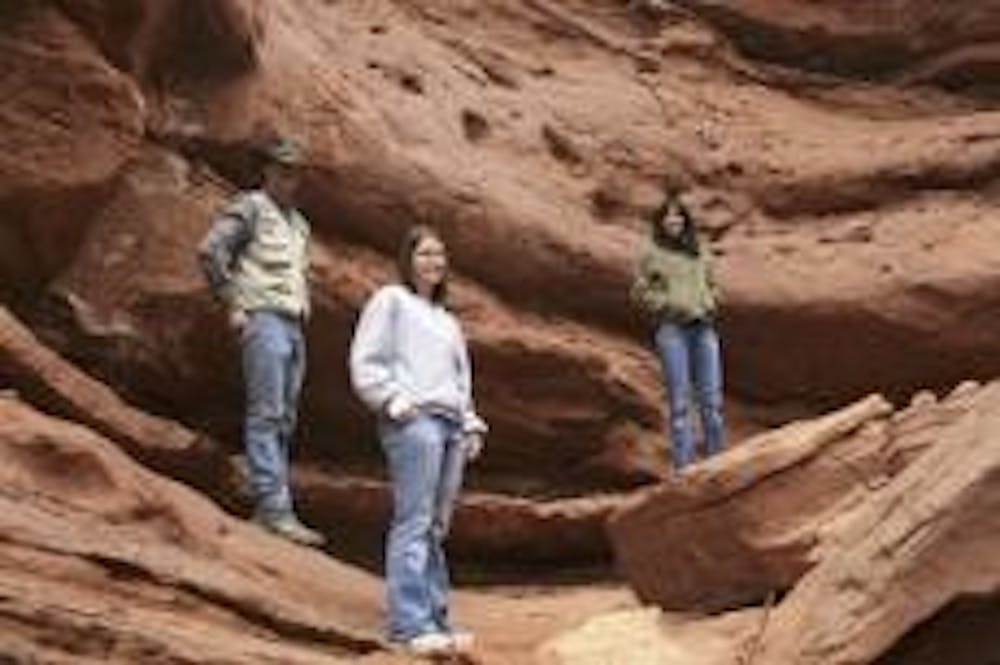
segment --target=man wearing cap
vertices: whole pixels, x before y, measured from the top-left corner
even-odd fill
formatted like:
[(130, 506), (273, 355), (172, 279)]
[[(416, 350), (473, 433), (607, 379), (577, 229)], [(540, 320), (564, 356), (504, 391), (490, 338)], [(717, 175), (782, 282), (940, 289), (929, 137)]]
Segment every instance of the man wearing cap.
[(229, 325), (241, 341), (246, 410), (244, 424), (244, 441), (249, 470), (249, 481), (255, 502), (254, 521), (275, 533), (300, 544), (322, 546), (324, 536), (302, 524), (296, 515), (289, 485), (289, 451), (296, 423), (297, 407), (305, 372), (306, 354), (303, 325), (310, 311), (307, 281), (309, 228), (306, 218), (293, 206), (301, 160), (301, 148), (289, 140), (276, 140), (265, 147), (262, 188), (238, 193), (217, 218), (199, 248), (199, 260), (211, 288), (228, 309)]

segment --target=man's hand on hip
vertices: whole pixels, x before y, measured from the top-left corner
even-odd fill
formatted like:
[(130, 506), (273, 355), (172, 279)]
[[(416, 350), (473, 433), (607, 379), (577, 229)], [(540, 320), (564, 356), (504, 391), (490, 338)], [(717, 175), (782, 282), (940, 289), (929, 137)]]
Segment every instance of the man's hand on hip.
[(238, 334), (242, 334), (248, 322), (248, 315), (243, 309), (235, 309), (230, 312), (228, 322), (231, 330)]

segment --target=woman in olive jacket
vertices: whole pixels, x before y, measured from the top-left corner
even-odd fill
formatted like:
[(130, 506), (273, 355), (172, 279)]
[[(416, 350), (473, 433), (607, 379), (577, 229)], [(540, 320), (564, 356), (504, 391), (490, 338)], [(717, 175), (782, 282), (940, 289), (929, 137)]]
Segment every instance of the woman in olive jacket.
[(671, 191), (650, 217), (651, 233), (640, 254), (631, 291), (632, 300), (655, 325), (654, 340), (663, 371), (669, 412), (669, 427), (674, 467), (679, 470), (697, 459), (697, 448), (690, 415), (692, 397), (700, 416), (706, 453), (711, 456), (722, 450), (724, 443), (724, 424), (722, 410), (722, 367), (719, 338), (714, 325), (718, 297), (712, 274), (709, 249), (700, 242), (695, 221), (679, 192)]

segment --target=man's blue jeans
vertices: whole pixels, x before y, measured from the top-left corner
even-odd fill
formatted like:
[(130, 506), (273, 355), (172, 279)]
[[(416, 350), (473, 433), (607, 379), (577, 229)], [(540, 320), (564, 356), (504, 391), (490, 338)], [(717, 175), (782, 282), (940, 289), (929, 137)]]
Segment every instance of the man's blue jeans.
[(394, 508), (386, 545), (385, 562), (388, 611), (388, 630), (390, 639), (402, 641), (430, 632), (449, 632), (448, 605), (449, 577), (443, 544), (449, 529), (453, 508), (462, 484), (465, 456), (459, 424), (439, 416), (420, 414), (401, 423), (380, 423), (381, 440), (388, 463), (393, 490)]
[(297, 406), (305, 373), (306, 353), (303, 331), (299, 320), (269, 311), (251, 311), (242, 335), (242, 355), (246, 402), (244, 438), (250, 473), (250, 483), (258, 512), (271, 516), (294, 513), (289, 483), (289, 454), (297, 416)]
[(681, 323), (665, 321), (656, 329), (655, 342), (663, 372), (668, 400), (669, 426), (675, 468), (680, 469), (695, 461), (697, 452), (690, 414), (690, 408), (693, 397), (700, 415), (707, 455), (719, 453), (724, 445), (724, 435), (722, 381), (722, 368), (719, 338), (712, 324), (704, 321)]

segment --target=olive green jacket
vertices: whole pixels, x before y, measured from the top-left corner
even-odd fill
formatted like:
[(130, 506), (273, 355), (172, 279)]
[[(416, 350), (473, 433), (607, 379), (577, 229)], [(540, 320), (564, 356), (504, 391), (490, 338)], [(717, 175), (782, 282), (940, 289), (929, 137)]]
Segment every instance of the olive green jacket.
[(630, 295), (633, 302), (648, 317), (683, 322), (712, 318), (717, 307), (718, 297), (709, 252), (705, 248), (697, 255), (659, 246), (651, 240), (647, 240), (637, 264)]

